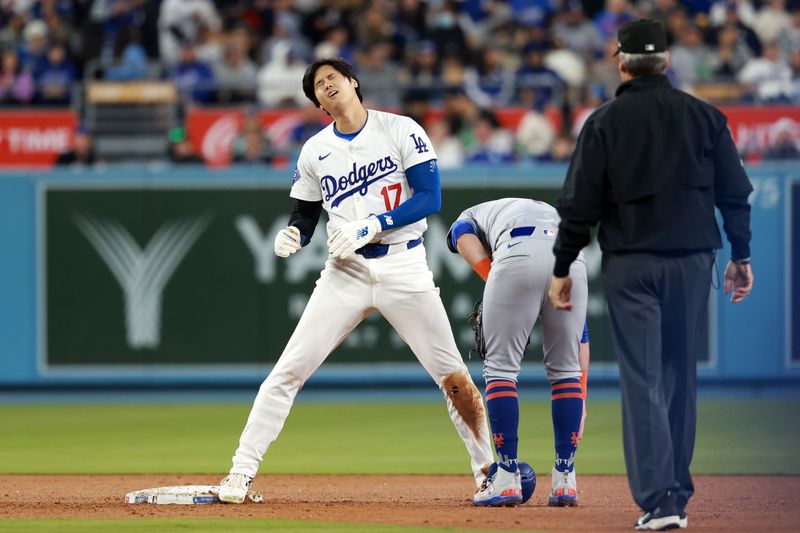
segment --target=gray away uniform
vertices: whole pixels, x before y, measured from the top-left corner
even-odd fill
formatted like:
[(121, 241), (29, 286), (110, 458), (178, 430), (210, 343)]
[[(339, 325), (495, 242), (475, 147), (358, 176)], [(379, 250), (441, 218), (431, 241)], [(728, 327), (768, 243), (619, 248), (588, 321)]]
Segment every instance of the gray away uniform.
[(529, 336), (538, 317), (542, 319), (544, 362), (548, 380), (552, 383), (563, 379), (579, 377), (581, 373), (578, 352), (586, 315), (588, 293), (585, 263), (582, 253), (570, 266), (570, 275), (573, 281), (571, 311), (556, 311), (550, 303), (547, 294), (555, 260), (552, 250), (560, 219), (554, 207), (532, 199), (508, 198), (483, 203), (466, 209), (451, 227), (447, 240), (450, 250), (457, 253), (451, 235), (460, 235), (459, 226), (468, 222), (492, 258), (492, 267), (484, 289), (482, 318), (487, 352), (484, 368), (484, 375), (487, 381), (502, 379), (516, 381)]

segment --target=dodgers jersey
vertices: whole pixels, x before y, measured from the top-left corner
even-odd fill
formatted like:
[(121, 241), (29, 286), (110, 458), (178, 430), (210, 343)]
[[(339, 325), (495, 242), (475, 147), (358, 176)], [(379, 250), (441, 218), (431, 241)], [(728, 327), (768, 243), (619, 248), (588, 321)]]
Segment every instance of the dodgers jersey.
[[(337, 136), (332, 123), (308, 140), (303, 146), (297, 164), (290, 196), (295, 199), (307, 201), (321, 201), (329, 216), (327, 231), (329, 235), (346, 223), (366, 218), (372, 214), (378, 215), (394, 209), (414, 195), (404, 171), (413, 166), (436, 158), (431, 142), (422, 127), (409, 117), (368, 109), (368, 118), (362, 130), (350, 141)], [(416, 222), (394, 229), (388, 229), (379, 234), (376, 241), (385, 244), (397, 244), (416, 239), (428, 228), (424, 218)]]
[(517, 198), (506, 198), (479, 204), (464, 210), (456, 221), (465, 220), (471, 222), (476, 231), (476, 236), (493, 252), (511, 239), (510, 233), (512, 229), (522, 227), (535, 227), (535, 233), (540, 236), (550, 236), (555, 237), (560, 218), (555, 208), (546, 203), (537, 200)]

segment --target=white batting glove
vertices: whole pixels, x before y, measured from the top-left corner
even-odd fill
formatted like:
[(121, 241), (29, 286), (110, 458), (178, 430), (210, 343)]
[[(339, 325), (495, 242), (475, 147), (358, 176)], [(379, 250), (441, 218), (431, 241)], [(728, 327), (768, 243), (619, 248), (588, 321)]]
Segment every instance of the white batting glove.
[(276, 234), (274, 245), (274, 251), (277, 256), (285, 258), (301, 249), (300, 234), (299, 229), (294, 226), (287, 226)]
[(354, 251), (371, 242), (377, 234), (381, 231), (382, 227), (379, 219), (373, 215), (365, 219), (348, 223), (335, 231), (329, 238), (327, 243), (331, 255), (336, 258), (345, 259), (351, 255)]

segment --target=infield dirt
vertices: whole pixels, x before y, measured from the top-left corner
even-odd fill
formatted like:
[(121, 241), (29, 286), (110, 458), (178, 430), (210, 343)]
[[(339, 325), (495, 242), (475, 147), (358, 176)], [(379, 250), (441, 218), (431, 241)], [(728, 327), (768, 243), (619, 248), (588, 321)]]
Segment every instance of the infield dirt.
[[(532, 501), (518, 508), (475, 508), (469, 503), (474, 487), (468, 476), (350, 475), (262, 475), (254, 480), (254, 488), (264, 495), (264, 503), (236, 505), (130, 505), (123, 502), (125, 492), (159, 486), (189, 484), (217, 484), (222, 476), (213, 475), (0, 475), (0, 519), (78, 518), (83, 519), (186, 518), (264, 518), (405, 525), (491, 530), (533, 530), (551, 532), (600, 532), (633, 531), (632, 525), (639, 513), (631, 499), (626, 480), (623, 476), (578, 476), (580, 507), (572, 508), (551, 508), (547, 506), (550, 476), (540, 476)], [(735, 531), (796, 532), (800, 523), (800, 476), (696, 476), (696, 495), (687, 509), (690, 529), (697, 532)]]

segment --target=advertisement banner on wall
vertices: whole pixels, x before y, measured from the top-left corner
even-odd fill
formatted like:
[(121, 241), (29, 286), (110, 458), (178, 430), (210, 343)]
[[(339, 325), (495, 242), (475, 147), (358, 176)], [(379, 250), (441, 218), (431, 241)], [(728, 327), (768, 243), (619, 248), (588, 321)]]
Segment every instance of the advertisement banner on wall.
[[(328, 253), (323, 219), (310, 244), (288, 259), (279, 259), (273, 252), (273, 235), (286, 224), (289, 208), (287, 189), (245, 188), (82, 188), (49, 185), (42, 193), (44, 213), (43, 259), (42, 367), (46, 371), (92, 367), (222, 365), (229, 367), (276, 362), (302, 312)], [(474, 337), (466, 319), (483, 290), (483, 283), (459, 256), (448, 252), (445, 241), (446, 230), (463, 208), (498, 196), (535, 197), (552, 203), (557, 191), (549, 188), (513, 188), (494, 191), (449, 187), (443, 191), (443, 211), (430, 219), (424, 246), (462, 355), (466, 358)], [(377, 312), (373, 312), (330, 357), (331, 363), (414, 362), (414, 356)], [(599, 250), (595, 244), (585, 251), (590, 282), (589, 317), (593, 362), (613, 361), (605, 303), (601, 294)], [(542, 360), (541, 331), (535, 327), (525, 360), (536, 363)]]
[(54, 164), (58, 154), (71, 148), (74, 132), (78, 121), (75, 113), (71, 110), (55, 110), (27, 111), (4, 110), (0, 112), (0, 167), (39, 166), (50, 166)]
[(727, 116), (728, 124), (740, 153), (745, 154), (762, 154), (770, 149), (776, 147), (781, 143), (789, 143), (795, 147), (796, 153), (800, 152), (800, 106), (743, 106), (739, 107), (721, 107), (720, 110)]

